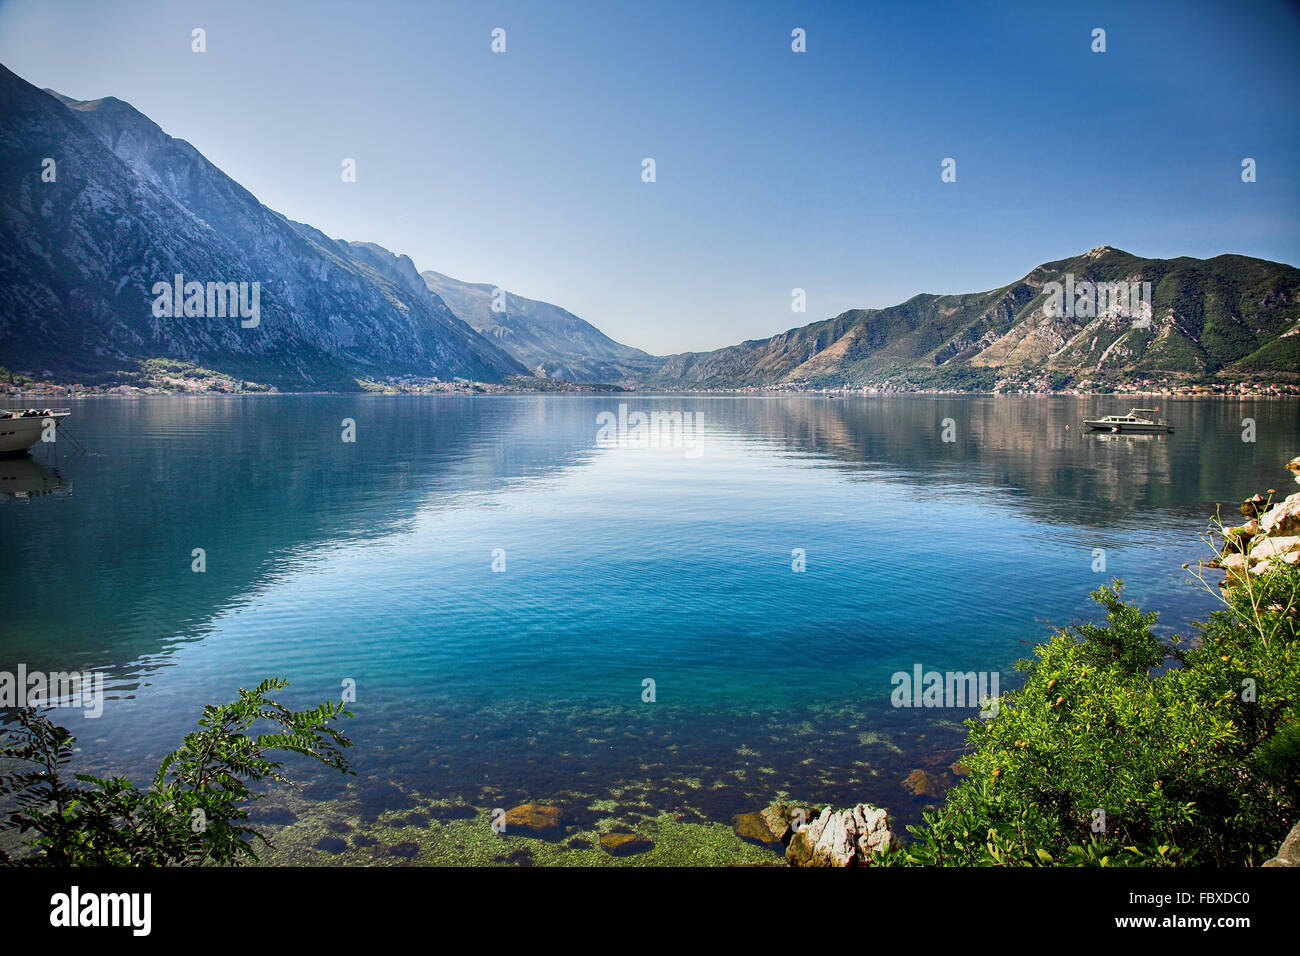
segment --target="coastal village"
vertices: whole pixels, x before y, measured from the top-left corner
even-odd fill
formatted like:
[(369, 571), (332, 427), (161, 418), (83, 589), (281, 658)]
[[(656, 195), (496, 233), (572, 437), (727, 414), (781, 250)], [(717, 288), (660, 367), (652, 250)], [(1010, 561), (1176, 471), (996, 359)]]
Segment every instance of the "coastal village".
[[(989, 390), (924, 387), (887, 381), (860, 385), (830, 385), (796, 381), (777, 385), (698, 389), (638, 387), (634, 384), (580, 384), (553, 378), (513, 377), (497, 384), (459, 378), (448, 381), (410, 376), (356, 381), (359, 391), (389, 394), (456, 394), (461, 395), (548, 392), (582, 393), (603, 392), (648, 392), (739, 394), (889, 395), (898, 394), (965, 394), (976, 392), (1013, 395), (1044, 394), (1089, 395), (1107, 394), (1140, 396), (1278, 398), (1300, 396), (1300, 381), (1228, 381), (1188, 382), (1166, 377), (1137, 378), (1121, 382), (1084, 381), (1055, 387), (1048, 374), (1040, 374), (1026, 379), (1002, 378)], [(54, 382), (29, 372), (10, 373), (0, 368), (0, 396), (37, 395), (61, 399), (108, 395), (134, 396), (188, 394), (204, 395), (278, 393), (278, 388), (192, 367), (143, 371), (134, 383), (91, 384)]]

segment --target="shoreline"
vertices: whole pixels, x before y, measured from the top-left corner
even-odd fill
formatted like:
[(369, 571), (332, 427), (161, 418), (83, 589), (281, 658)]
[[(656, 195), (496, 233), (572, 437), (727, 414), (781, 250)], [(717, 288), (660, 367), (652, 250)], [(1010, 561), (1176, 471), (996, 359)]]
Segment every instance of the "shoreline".
[(83, 387), (50, 385), (34, 388), (0, 388), (0, 401), (24, 398), (65, 401), (101, 398), (332, 396), (460, 396), (465, 397), (515, 395), (603, 395), (644, 398), (678, 396), (794, 397), (880, 398), (908, 396), (969, 396), (992, 397), (1025, 396), (1050, 397), (1054, 396), (1204, 399), (1300, 399), (1300, 385), (1234, 386), (1204, 386), (1174, 389), (1007, 389), (985, 390), (941, 389), (905, 389), (878, 387), (677, 389), (673, 388), (647, 389), (565, 383), (566, 388), (531, 388), (488, 383), (473, 383), (463, 386), (435, 388), (419, 387), (349, 390), (282, 391), (274, 389), (190, 389), (126, 386)]

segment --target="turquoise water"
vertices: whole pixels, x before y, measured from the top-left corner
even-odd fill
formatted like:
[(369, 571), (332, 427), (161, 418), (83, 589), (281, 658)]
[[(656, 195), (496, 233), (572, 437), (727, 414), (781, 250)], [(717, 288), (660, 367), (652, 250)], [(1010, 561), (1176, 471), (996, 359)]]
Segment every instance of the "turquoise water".
[[(910, 769), (925, 767), (946, 783), (973, 708), (893, 708), (891, 674), (914, 668), (1000, 673), (1004, 690), (1016, 683), (1012, 665), (1056, 625), (1095, 615), (1087, 591), (1115, 577), (1169, 629), (1179, 629), (1214, 606), (1180, 566), (1206, 555), (1198, 536), (1215, 507), (1291, 481), (1281, 464), (1300, 451), (1300, 405), (1293, 401), (1161, 400), (1161, 414), (1179, 425), (1174, 435), (1144, 440), (1082, 434), (1080, 419), (1128, 409), (1125, 399), (1056, 397), (656, 397), (636, 396), (282, 396), (90, 399), (76, 403), (63, 440), (36, 453), (48, 496), (0, 499), (0, 570), (14, 601), (0, 626), (0, 669), (103, 670), (109, 695), (102, 718), (57, 714), (80, 737), (85, 765), (143, 776), (192, 726), (200, 708), (272, 674), (291, 679), (290, 703), (339, 698), (345, 680), (355, 681), (354, 760), (362, 786), (384, 783), (484, 806), (609, 793), (635, 780), (645, 805), (724, 820), (784, 792), (812, 801), (875, 800), (911, 820), (925, 803), (899, 787)], [(700, 420), (694, 447), (601, 447), (596, 416), (625, 402), (632, 411), (688, 411)], [(340, 784), (323, 777), (308, 792), (328, 798)], [(1256, 442), (1242, 442), (1242, 418), (1256, 419)], [(356, 420), (356, 442), (341, 441), (345, 418)], [(192, 571), (193, 548), (205, 549), (206, 571)], [(655, 701), (642, 701), (644, 679), (655, 681)], [(1095, 549), (1105, 549), (1106, 571), (1094, 572)], [(799, 548), (807, 570), (791, 570)]]

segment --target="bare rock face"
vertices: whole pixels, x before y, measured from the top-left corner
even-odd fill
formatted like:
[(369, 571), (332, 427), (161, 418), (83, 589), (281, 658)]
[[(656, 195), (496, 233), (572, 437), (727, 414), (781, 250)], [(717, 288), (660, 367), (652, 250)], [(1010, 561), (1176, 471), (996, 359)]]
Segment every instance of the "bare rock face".
[(898, 847), (886, 810), (859, 803), (851, 809), (835, 811), (828, 807), (814, 820), (794, 833), (786, 850), (787, 863), (793, 866), (815, 866), (844, 867), (870, 864), (875, 853)]

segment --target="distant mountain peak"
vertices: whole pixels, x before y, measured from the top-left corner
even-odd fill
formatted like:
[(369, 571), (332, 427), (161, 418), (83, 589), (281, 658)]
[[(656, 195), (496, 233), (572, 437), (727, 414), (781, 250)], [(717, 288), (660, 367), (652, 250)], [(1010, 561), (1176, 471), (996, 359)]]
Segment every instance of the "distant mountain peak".
[(420, 274), (429, 289), (438, 294), (458, 316), (480, 333), (498, 344), (515, 359), (533, 370), (538, 377), (555, 378), (584, 383), (629, 384), (636, 382), (658, 367), (659, 361), (640, 350), (614, 341), (588, 322), (558, 306), (500, 290), (505, 295), (498, 297), (498, 287), (490, 283), (463, 282), (430, 269)]

